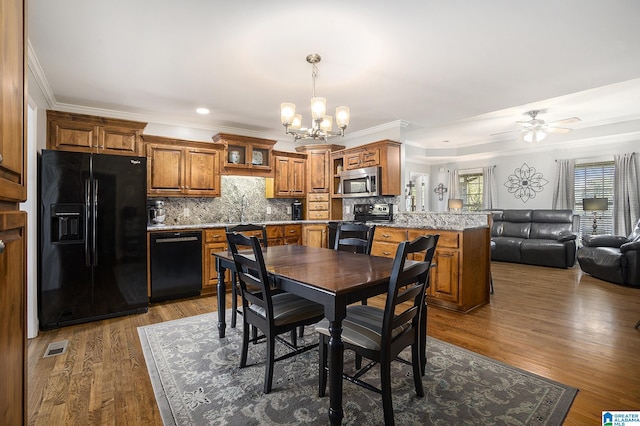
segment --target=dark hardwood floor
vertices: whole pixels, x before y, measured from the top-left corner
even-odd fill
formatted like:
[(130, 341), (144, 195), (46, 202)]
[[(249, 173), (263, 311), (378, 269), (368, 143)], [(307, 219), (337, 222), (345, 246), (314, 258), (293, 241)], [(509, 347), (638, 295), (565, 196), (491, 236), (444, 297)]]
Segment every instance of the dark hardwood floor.
[[(600, 425), (602, 410), (640, 410), (640, 331), (633, 328), (640, 317), (640, 289), (622, 287), (583, 275), (577, 266), (568, 270), (493, 262), (492, 269), (495, 291), (490, 304), (465, 315), (431, 307), (428, 313), (428, 334), (432, 336), (579, 389), (565, 423), (569, 425)], [(118, 318), (43, 332), (29, 342), (29, 425), (99, 425), (104, 424), (162, 425), (149, 379), (137, 332), (138, 326), (215, 311), (215, 297), (209, 296), (151, 305), (149, 313)], [(66, 354), (43, 359), (47, 344), (69, 339), (69, 348)]]

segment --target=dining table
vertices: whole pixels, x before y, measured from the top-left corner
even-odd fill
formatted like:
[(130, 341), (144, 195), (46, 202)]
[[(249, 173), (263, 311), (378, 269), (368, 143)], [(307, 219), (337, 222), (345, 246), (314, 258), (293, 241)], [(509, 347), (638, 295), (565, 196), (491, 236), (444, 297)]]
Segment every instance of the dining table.
[[(323, 305), (325, 317), (329, 320), (330, 339), (328, 344), (329, 418), (332, 425), (341, 425), (344, 415), (342, 405), (343, 381), (343, 358), (344, 346), (342, 338), (342, 322), (345, 317), (348, 305), (387, 292), (393, 263), (393, 259), (322, 248), (294, 245), (264, 247), (263, 255), (267, 271), (275, 287)], [(220, 339), (225, 336), (226, 283), (224, 278), (226, 270), (235, 271), (235, 266), (232, 254), (228, 251), (213, 253), (218, 275), (217, 293), (218, 315), (218, 330)]]

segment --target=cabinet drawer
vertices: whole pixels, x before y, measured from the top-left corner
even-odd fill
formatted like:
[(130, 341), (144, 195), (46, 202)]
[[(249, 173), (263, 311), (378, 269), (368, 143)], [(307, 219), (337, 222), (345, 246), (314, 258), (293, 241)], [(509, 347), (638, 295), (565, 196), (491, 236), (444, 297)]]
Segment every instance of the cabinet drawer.
[(327, 193), (309, 193), (308, 195), (307, 193), (307, 198), (308, 202), (328, 202), (329, 200), (329, 194)]
[(371, 256), (378, 256), (383, 257), (394, 258), (398, 247), (399, 243), (392, 243), (388, 242), (374, 241), (372, 245), (371, 252)]
[(329, 218), (329, 212), (330, 211), (327, 210), (323, 211), (309, 211), (307, 215), (309, 220), (328, 220)]
[(455, 232), (439, 231), (440, 237), (438, 241), (438, 247), (459, 248), (459, 243), (461, 233)]
[(204, 229), (205, 237), (205, 242), (208, 243), (218, 243), (218, 242), (226, 244), (226, 230), (223, 228), (217, 228), (213, 229)]
[(268, 240), (270, 241), (273, 239), (282, 238), (283, 236), (283, 226), (272, 225), (266, 227), (267, 235)]
[(374, 241), (389, 242), (399, 243), (403, 241), (407, 240), (407, 230), (399, 228), (377, 227), (375, 231)]
[(327, 202), (309, 202), (308, 205), (308, 210), (311, 211), (316, 211), (329, 210), (329, 203)]
[(287, 238), (293, 237), (295, 236), (300, 237), (302, 234), (301, 225), (285, 225), (284, 228), (284, 237)]

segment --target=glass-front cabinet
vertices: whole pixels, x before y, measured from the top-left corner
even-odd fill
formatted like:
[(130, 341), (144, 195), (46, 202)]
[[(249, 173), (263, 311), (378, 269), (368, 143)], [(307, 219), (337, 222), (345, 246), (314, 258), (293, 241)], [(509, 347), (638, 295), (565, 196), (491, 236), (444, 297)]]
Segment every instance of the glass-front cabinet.
[(220, 133), (213, 136), (213, 141), (224, 145), (223, 166), (223, 174), (248, 175), (266, 176), (271, 174), (272, 168), (272, 157), (271, 153), (276, 141), (272, 140)]

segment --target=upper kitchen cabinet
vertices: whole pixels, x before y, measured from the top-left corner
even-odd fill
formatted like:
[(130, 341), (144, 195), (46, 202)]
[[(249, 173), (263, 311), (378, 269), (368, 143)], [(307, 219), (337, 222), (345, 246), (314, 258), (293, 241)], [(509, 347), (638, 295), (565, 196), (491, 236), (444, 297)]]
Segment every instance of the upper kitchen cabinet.
[(79, 114), (54, 111), (47, 111), (48, 126), (47, 149), (86, 152), (121, 155), (145, 156), (142, 145), (141, 134), (147, 123)]
[(380, 141), (332, 153), (332, 175), (334, 178), (334, 197), (339, 197), (338, 190), (340, 177), (339, 173), (343, 170), (350, 170), (369, 167), (380, 167), (380, 195), (386, 196), (397, 195), (401, 195), (401, 143), (389, 140)]
[(143, 139), (146, 143), (147, 163), (147, 195), (152, 196), (180, 196), (217, 197), (221, 195), (220, 176), (221, 151), (220, 147), (210, 143), (179, 140), (155, 136), (143, 135)]
[(273, 151), (274, 179), (274, 196), (284, 198), (304, 198), (306, 194), (305, 191), (305, 182), (306, 178), (305, 171), (306, 159), (304, 154), (300, 154), (277, 151)]
[(260, 176), (271, 177), (273, 174), (271, 161), (272, 157), (272, 149), (276, 142), (275, 140), (271, 140), (221, 133), (219, 133), (213, 136), (213, 141), (218, 144), (224, 147), (222, 174)]
[(2, 91), (0, 97), (0, 200), (15, 202), (26, 200), (26, 158), (25, 154), (26, 134), (26, 103), (25, 78), (26, 66), (25, 41), (25, 9), (24, 2), (20, 0), (10, 0), (1, 2), (0, 11), (0, 19), (2, 23), (2, 41), (0, 45), (0, 76), (2, 76)]

